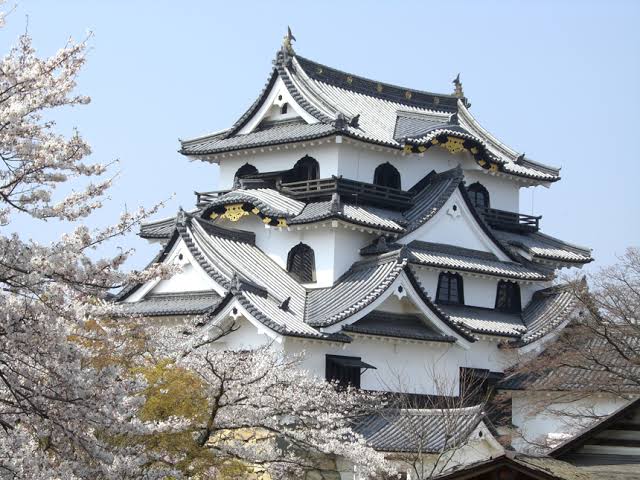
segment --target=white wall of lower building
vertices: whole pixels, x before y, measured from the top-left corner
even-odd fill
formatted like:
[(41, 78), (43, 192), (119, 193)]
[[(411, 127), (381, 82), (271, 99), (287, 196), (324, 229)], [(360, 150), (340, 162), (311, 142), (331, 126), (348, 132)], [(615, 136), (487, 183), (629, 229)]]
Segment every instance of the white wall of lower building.
[[(558, 398), (558, 394), (539, 392), (513, 392), (512, 401), (512, 422), (518, 434), (513, 440), (513, 445), (516, 450), (523, 451), (535, 451), (538, 445), (549, 441), (559, 444), (594, 421), (594, 416), (606, 416), (629, 402), (628, 400), (608, 395), (592, 395), (585, 398), (578, 398), (570, 399), (568, 394), (563, 395), (563, 402), (553, 403), (552, 398)], [(544, 402), (545, 408), (540, 410), (540, 402)]]
[(338, 355), (360, 357), (365, 362), (375, 366), (377, 370), (366, 370), (361, 377), (361, 387), (365, 389), (427, 394), (454, 395), (458, 393), (459, 367), (485, 368), (495, 371), (503, 371), (511, 362), (511, 357), (508, 353), (498, 349), (498, 342), (486, 341), (475, 342), (468, 351), (454, 344), (435, 342), (410, 341), (381, 337), (367, 337), (353, 334), (354, 341), (349, 344), (341, 344), (325, 342), (309, 342), (294, 338), (287, 338), (284, 343), (286, 352), (304, 354), (303, 367), (313, 374), (324, 378), (326, 355)]

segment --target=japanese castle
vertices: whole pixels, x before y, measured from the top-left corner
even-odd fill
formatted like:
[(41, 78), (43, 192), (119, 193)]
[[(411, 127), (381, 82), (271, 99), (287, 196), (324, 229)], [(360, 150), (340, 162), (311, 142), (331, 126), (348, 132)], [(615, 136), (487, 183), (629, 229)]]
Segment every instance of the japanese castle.
[[(541, 232), (541, 217), (520, 213), (521, 189), (552, 185), (561, 179), (559, 169), (529, 159), (493, 136), (473, 117), (459, 77), (453, 81), (453, 93), (440, 94), (396, 86), (337, 70), (296, 54), (289, 34), (277, 53), (266, 84), (249, 109), (226, 130), (180, 142), (182, 155), (219, 166), (218, 190), (196, 193), (195, 204), (171, 218), (144, 224), (139, 235), (162, 246), (155, 262), (175, 263), (183, 267), (173, 277), (137, 285), (119, 296), (128, 311), (159, 322), (204, 315), (203, 330), (233, 323), (237, 329), (216, 341), (221, 349), (244, 349), (266, 344), (291, 353), (305, 352), (303, 366), (315, 375), (368, 390), (398, 391), (424, 397), (442, 395), (436, 376), (448, 379), (461, 397), (465, 394), (463, 376), (479, 379), (489, 390), (521, 356), (537, 353), (577, 312), (570, 293), (553, 282), (562, 267), (580, 267), (592, 260), (590, 250)], [(436, 450), (451, 439), (444, 436), (436, 410), (407, 409), (393, 418), (366, 423), (361, 430), (374, 447), (391, 455), (416, 450), (415, 440), (403, 434), (403, 425), (419, 424), (429, 433), (429, 448)], [(504, 452), (496, 439), (498, 432), (480, 408), (464, 406), (456, 434), (475, 446), (465, 462), (494, 458)], [(513, 386), (510, 423), (530, 438), (563, 433), (561, 421), (531, 419), (519, 404), (527, 392)], [(621, 405), (603, 397), (602, 408), (613, 412)]]

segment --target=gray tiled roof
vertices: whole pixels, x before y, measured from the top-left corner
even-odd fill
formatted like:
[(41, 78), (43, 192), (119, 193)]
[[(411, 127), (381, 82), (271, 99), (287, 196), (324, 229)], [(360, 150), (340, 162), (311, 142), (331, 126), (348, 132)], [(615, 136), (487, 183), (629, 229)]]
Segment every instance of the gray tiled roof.
[(181, 152), (187, 155), (201, 155), (231, 151), (247, 148), (281, 144), (291, 142), (322, 138), (337, 132), (333, 126), (320, 123), (310, 124), (302, 122), (287, 122), (280, 124), (275, 124), (267, 128), (246, 134), (233, 136), (226, 138), (225, 132), (212, 136), (183, 142)]
[(478, 333), (490, 335), (498, 335), (518, 337), (526, 331), (526, 327), (521, 318), (520, 314), (505, 313), (492, 309), (462, 305), (450, 305), (438, 304), (438, 307), (456, 323), (461, 324), (472, 331)]
[(384, 411), (380, 414), (370, 415), (357, 425), (356, 431), (364, 437), (369, 445), (379, 451), (386, 452), (407, 452), (432, 453), (463, 445), (467, 441), (469, 436), (484, 418), (482, 405), (472, 407), (462, 408), (432, 409), (405, 409)]
[(413, 231), (433, 217), (442, 207), (464, 179), (464, 175), (461, 167), (457, 167), (450, 170), (439, 173), (432, 172), (410, 190), (415, 192), (414, 201), (414, 205), (404, 213), (405, 218), (408, 222), (407, 233)]
[(555, 330), (562, 323), (570, 318), (577, 306), (575, 299), (568, 289), (563, 286), (555, 286), (536, 292), (521, 314), (515, 313), (504, 313), (492, 309), (460, 305), (438, 305), (454, 322), (461, 323), (474, 332), (496, 335), (516, 336), (515, 345), (522, 346), (535, 341)]
[(140, 301), (133, 303), (120, 303), (123, 313), (130, 315), (155, 316), (188, 315), (199, 315), (212, 311), (218, 306), (222, 299), (217, 293), (210, 291), (204, 292), (169, 293), (159, 294), (151, 294), (146, 296)]
[[(215, 234), (206, 221), (194, 218), (184, 230), (190, 241), (188, 245), (199, 255), (198, 259), (205, 264), (209, 273), (222, 282), (225, 288), (229, 288), (250, 313), (276, 331), (282, 333), (321, 336), (318, 331), (304, 322), (305, 289), (274, 261), (253, 244), (222, 237)], [(287, 309), (280, 308), (282, 304), (289, 297), (289, 305)], [(241, 282), (233, 282), (237, 279), (247, 281), (247, 286)]]
[(527, 333), (523, 335), (518, 343), (523, 344), (528, 344), (544, 336), (554, 330), (563, 322), (568, 319), (576, 310), (578, 303), (575, 297), (569, 289), (563, 286), (557, 286), (535, 292), (532, 299), (524, 310), (522, 315), (524, 322), (527, 327)]
[(404, 220), (402, 216), (399, 212), (377, 208), (365, 205), (355, 205), (341, 202), (336, 210), (332, 210), (332, 201), (324, 201), (319, 202), (308, 203), (299, 215), (289, 221), (289, 225), (310, 223), (326, 219), (340, 219), (354, 224), (376, 228), (393, 232), (400, 232), (404, 231)]
[(410, 262), (416, 264), (451, 270), (472, 272), (512, 279), (538, 281), (552, 279), (552, 272), (513, 262), (500, 261), (496, 256), (490, 253), (441, 244), (437, 244), (418, 241), (413, 241), (407, 247)]
[(175, 229), (176, 223), (176, 216), (146, 223), (141, 224), (139, 235), (143, 238), (150, 239), (164, 239), (169, 238)]
[(441, 125), (448, 122), (450, 116), (423, 114), (412, 114), (399, 112), (397, 116), (395, 129), (394, 132), (394, 138), (401, 139), (414, 136), (419, 135), (433, 127)]
[[(314, 328), (335, 324), (355, 314), (370, 305), (382, 295), (403, 271), (429, 309), (451, 328), (470, 341), (475, 340), (470, 332), (520, 337), (524, 333), (523, 342), (532, 341), (553, 329), (571, 313), (565, 297), (560, 290), (543, 291), (536, 295), (523, 312), (523, 317), (475, 307), (434, 305), (428, 297), (408, 266), (410, 261), (459, 270), (472, 269), (501, 276), (514, 275), (534, 275), (535, 271), (526, 266), (497, 261), (492, 254), (448, 246), (415, 242), (403, 247), (392, 245), (393, 250), (356, 263), (329, 288), (306, 289), (256, 246), (254, 233), (224, 228), (212, 222), (180, 211), (173, 234), (158, 258), (162, 260), (177, 238), (182, 238), (200, 265), (212, 278), (237, 299), (257, 319), (279, 333), (337, 339)], [(164, 306), (162, 311), (201, 312), (200, 299), (193, 298), (194, 307), (188, 307), (186, 297), (178, 297), (173, 311)], [(134, 308), (143, 313), (160, 309), (159, 302), (171, 302), (170, 298), (159, 298), (151, 296)], [(378, 326), (372, 323), (373, 317), (366, 317), (350, 328), (391, 333), (383, 321)], [(401, 328), (403, 335), (411, 333), (400, 324), (410, 320), (405, 319), (394, 325)], [(121, 302), (133, 290), (129, 289), (118, 298)], [(348, 341), (343, 335), (339, 341)]]
[[(640, 395), (640, 386), (636, 380), (640, 375), (640, 365), (634, 364), (633, 359), (627, 360), (617, 349), (620, 343), (612, 342), (603, 336), (597, 335), (578, 335), (571, 339), (572, 346), (568, 357), (564, 356), (563, 348), (544, 351), (540, 358), (544, 360), (548, 359), (549, 369), (540, 367), (517, 369), (499, 382), (498, 388), (506, 390), (557, 391), (565, 392), (572, 391), (599, 393), (612, 392), (616, 395), (625, 394)], [(629, 351), (637, 352), (640, 347), (640, 341), (633, 331), (628, 335), (627, 346)], [(584, 356), (576, 356), (571, 354), (572, 349), (585, 349)], [(518, 345), (519, 341), (513, 342)]]
[(304, 203), (288, 197), (273, 189), (262, 188), (260, 189), (237, 189), (219, 196), (207, 204), (206, 210), (208, 211), (213, 207), (221, 205), (226, 205), (238, 203), (251, 203), (263, 213), (270, 216), (290, 218), (300, 214), (305, 206)]
[(356, 322), (343, 328), (344, 331), (370, 335), (411, 339), (429, 341), (448, 342), (452, 343), (456, 341), (455, 337), (443, 335), (436, 331), (425, 323), (418, 315), (412, 314), (405, 314), (375, 310), (366, 315)]
[(308, 292), (306, 309), (307, 321), (310, 325), (320, 326), (331, 325), (351, 316), (372, 303), (396, 280), (406, 264), (395, 252), (391, 254), (387, 254), (371, 261), (356, 262), (331, 288), (313, 289)]
[(539, 232), (531, 233), (519, 233), (494, 230), (494, 235), (504, 244), (509, 248), (520, 248), (524, 250), (534, 258), (543, 260), (572, 263), (587, 263), (592, 261), (591, 250), (585, 247), (576, 246)]
[[(453, 95), (430, 93), (382, 83), (337, 70), (296, 55), (291, 56), (280, 51), (276, 55), (273, 69), (265, 88), (254, 103), (230, 129), (219, 133), (182, 142), (181, 152), (187, 155), (212, 154), (247, 148), (313, 139), (338, 134), (399, 149), (405, 143), (398, 140), (411, 135), (426, 137), (426, 131), (439, 124), (444, 128), (448, 125), (456, 135), (475, 139), (487, 144), (487, 149), (497, 162), (504, 165), (503, 172), (545, 181), (558, 180), (552, 173), (553, 169), (528, 161), (517, 162), (519, 155), (495, 139), (472, 118), (465, 107), (466, 99), (460, 100)], [(271, 125), (245, 135), (237, 135), (239, 131), (266, 100), (268, 91), (275, 83), (277, 76), (281, 78), (289, 92), (298, 104), (319, 122), (314, 124), (292, 123)], [(461, 112), (460, 126), (452, 127), (449, 123), (451, 113)], [(346, 122), (340, 126), (336, 119), (340, 117), (351, 119), (357, 116), (359, 120), (356, 126)]]

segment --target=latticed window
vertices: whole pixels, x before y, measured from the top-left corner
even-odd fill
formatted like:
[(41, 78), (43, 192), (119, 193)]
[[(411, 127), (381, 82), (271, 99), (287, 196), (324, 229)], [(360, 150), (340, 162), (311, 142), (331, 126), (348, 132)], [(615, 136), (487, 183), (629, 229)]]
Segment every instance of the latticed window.
[(401, 189), (401, 179), (400, 174), (396, 168), (388, 162), (378, 166), (374, 173), (374, 184), (398, 189)]
[(309, 283), (315, 281), (315, 258), (313, 249), (304, 243), (299, 243), (290, 250), (287, 261), (287, 269), (300, 283)]
[(462, 277), (458, 274), (447, 272), (442, 272), (439, 276), (436, 301), (440, 303), (451, 304), (464, 304), (463, 289), (463, 284)]
[(490, 207), (490, 198), (488, 190), (482, 185), (477, 182), (468, 187), (467, 191), (471, 200), (472, 204), (477, 208), (482, 210)]
[(517, 283), (504, 281), (499, 281), (497, 289), (495, 308), (501, 311), (511, 313), (517, 313), (521, 312), (521, 299), (520, 288)]

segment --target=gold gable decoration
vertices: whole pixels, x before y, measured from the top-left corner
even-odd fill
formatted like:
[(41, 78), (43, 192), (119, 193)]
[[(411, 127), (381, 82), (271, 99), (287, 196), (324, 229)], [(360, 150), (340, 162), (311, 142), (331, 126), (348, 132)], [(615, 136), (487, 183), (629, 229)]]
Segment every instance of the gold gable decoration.
[(261, 212), (257, 207), (244, 203), (236, 203), (217, 207), (209, 215), (209, 219), (225, 219), (235, 223), (244, 217), (254, 214), (259, 217), (265, 225), (276, 226), (281, 228), (289, 226), (287, 224), (286, 218), (280, 217), (270, 217)]
[(477, 164), (484, 169), (488, 170), (493, 173), (499, 172), (501, 168), (499, 164), (489, 159), (489, 155), (484, 146), (479, 142), (475, 140), (462, 138), (455, 135), (447, 134), (441, 134), (436, 137), (431, 139), (426, 145), (414, 145), (405, 143), (403, 146), (403, 153), (408, 154), (413, 153), (422, 154), (429, 148), (435, 145), (442, 147), (452, 154), (457, 154), (467, 150), (473, 156)]

